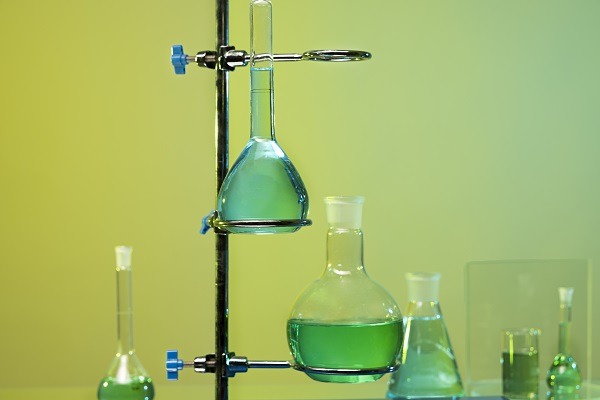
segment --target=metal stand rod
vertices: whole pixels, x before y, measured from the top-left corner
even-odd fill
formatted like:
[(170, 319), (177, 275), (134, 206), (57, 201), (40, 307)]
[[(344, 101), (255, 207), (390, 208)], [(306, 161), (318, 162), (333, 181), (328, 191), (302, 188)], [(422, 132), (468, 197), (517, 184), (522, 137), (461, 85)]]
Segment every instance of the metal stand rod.
[[(228, 259), (228, 237), (227, 233), (215, 230), (216, 274), (215, 282), (216, 286), (215, 323), (215, 351), (217, 367), (215, 373), (215, 400), (228, 400), (228, 379), (226, 357), (229, 352), (228, 345), (228, 286), (229, 282)], [(228, 130), (229, 126), (228, 83), (228, 71), (217, 68), (216, 73), (216, 192), (218, 193), (228, 171)], [(229, 0), (216, 0), (216, 52), (222, 47), (228, 45), (229, 39)]]

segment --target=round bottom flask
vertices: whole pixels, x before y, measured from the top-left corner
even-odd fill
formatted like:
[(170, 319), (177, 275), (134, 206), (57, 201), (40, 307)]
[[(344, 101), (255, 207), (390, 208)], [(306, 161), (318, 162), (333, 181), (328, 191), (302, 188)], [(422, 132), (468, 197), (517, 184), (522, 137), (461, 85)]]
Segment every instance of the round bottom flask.
[(400, 359), (401, 367), (392, 375), (389, 383), (387, 397), (394, 399), (434, 398), (447, 397), (461, 397), (464, 393), (463, 388), (453, 351), (438, 300), (440, 273), (410, 273), (406, 275), (408, 287), (409, 302), (405, 319), (405, 335)]
[(329, 197), (325, 198), (329, 227), (327, 238), (327, 265), (322, 277), (309, 285), (298, 297), (293, 307), (287, 324), (288, 344), (296, 364), (295, 368), (305, 372), (314, 380), (325, 382), (356, 383), (374, 381), (394, 369), (402, 341), (403, 334), (402, 317), (396, 302), (384, 288), (369, 278), (363, 265), (363, 238), (361, 224), (363, 197)]

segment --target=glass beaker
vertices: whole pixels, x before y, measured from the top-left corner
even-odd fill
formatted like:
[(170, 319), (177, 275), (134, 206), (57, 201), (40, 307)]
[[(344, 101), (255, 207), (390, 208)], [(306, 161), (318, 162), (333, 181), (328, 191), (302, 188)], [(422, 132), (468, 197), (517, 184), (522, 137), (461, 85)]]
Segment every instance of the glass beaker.
[(374, 381), (393, 368), (402, 342), (403, 332), (401, 313), (394, 299), (382, 286), (370, 279), (363, 266), (363, 235), (361, 227), (363, 196), (325, 197), (329, 229), (327, 235), (327, 265), (322, 276), (306, 288), (298, 297), (292, 309), (287, 325), (288, 344), (297, 368), (305, 372), (314, 380), (325, 382), (356, 383)]
[(570, 398), (565, 395), (576, 394), (581, 387), (581, 383), (582, 379), (580, 370), (571, 353), (571, 328), (572, 306), (572, 300), (574, 288), (570, 287), (559, 287), (559, 294), (560, 305), (559, 312), (559, 352), (554, 358), (552, 364), (547, 372), (546, 381), (550, 389), (549, 396), (557, 397), (561, 394), (561, 398)]
[[(308, 212), (309, 200), (304, 184), (298, 172), (275, 138), (272, 36), (272, 17), (271, 2), (267, 0), (252, 0), (251, 5), (251, 58), (250, 63), (251, 85), (251, 128), (250, 139), (226, 176), (219, 192), (217, 200), (217, 215), (219, 221), (238, 222), (238, 226), (218, 225), (231, 233), (249, 233), (260, 234), (293, 232), (299, 229)], [(260, 226), (261, 221), (286, 221), (290, 225), (280, 226)], [(240, 223), (256, 223), (251, 226), (239, 226)]]
[(118, 333), (117, 352), (110, 366), (106, 377), (102, 379), (99, 385), (97, 394), (98, 400), (152, 400), (154, 396), (154, 389), (153, 382), (143, 367), (135, 352), (133, 344), (133, 317), (131, 279), (131, 256), (132, 248), (128, 246), (119, 246), (115, 247), (116, 255), (117, 295), (117, 328)]
[(510, 399), (537, 399), (539, 387), (539, 367), (538, 340), (540, 332), (538, 329), (528, 328), (507, 330), (502, 333), (502, 356), (501, 360), (502, 370), (502, 379), (503, 395)]
[(438, 298), (440, 273), (407, 273), (406, 277), (409, 301), (405, 318), (405, 334), (401, 353), (399, 357), (401, 363), (400, 368), (391, 375), (387, 393), (387, 398), (400, 399), (447, 397), (458, 397), (464, 394), (462, 383), (445, 323), (442, 314)]

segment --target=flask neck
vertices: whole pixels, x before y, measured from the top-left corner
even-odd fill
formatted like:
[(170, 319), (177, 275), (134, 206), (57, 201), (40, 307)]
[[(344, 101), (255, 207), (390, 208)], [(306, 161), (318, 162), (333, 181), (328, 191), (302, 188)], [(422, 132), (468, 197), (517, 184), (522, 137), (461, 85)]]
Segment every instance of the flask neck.
[(274, 129), (274, 115), (273, 74), (272, 29), (272, 8), (269, 0), (252, 0), (250, 9), (251, 27), (251, 138), (267, 140), (275, 140)]
[(367, 275), (363, 263), (363, 234), (360, 228), (352, 229), (337, 228), (331, 227), (328, 232), (327, 237), (327, 267), (324, 275), (330, 275), (343, 276), (353, 274)]
[(441, 309), (438, 300), (410, 300), (407, 307), (406, 316), (409, 317), (441, 317)]
[(251, 138), (269, 140), (275, 140), (274, 119), (274, 104), (273, 81), (273, 71), (272, 67), (253, 67), (251, 69)]
[(121, 355), (134, 354), (133, 335), (133, 314), (132, 303), (131, 274), (131, 269), (117, 267), (116, 273), (117, 287), (117, 356)]
[(571, 344), (570, 346), (571, 338), (571, 307), (565, 304), (561, 304), (559, 314), (559, 352), (565, 355), (571, 355)]

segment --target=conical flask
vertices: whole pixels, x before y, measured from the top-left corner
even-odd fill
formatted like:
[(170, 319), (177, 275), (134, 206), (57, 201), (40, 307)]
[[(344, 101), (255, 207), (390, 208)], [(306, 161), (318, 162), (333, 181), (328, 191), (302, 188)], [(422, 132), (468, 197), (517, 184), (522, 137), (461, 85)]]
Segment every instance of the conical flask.
[[(300, 176), (296, 169), (276, 140), (274, 125), (274, 112), (271, 2), (267, 0), (252, 0), (251, 5), (251, 116), (251, 132), (249, 141), (225, 178), (217, 198), (217, 212), (218, 220), (226, 223), (218, 226), (232, 233), (277, 233), (292, 232), (297, 231), (307, 216), (309, 202), (307, 192)], [(262, 226), (260, 222), (283, 221), (288, 225)]]
[(306, 288), (298, 297), (293, 307), (287, 324), (288, 344), (297, 368), (305, 372), (313, 379), (324, 382), (353, 383), (375, 381), (394, 366), (402, 342), (403, 330), (401, 313), (394, 299), (383, 287), (369, 278), (363, 264), (363, 234), (361, 230), (362, 197), (329, 197), (325, 198), (329, 227), (327, 238), (327, 265), (322, 276)]
[(440, 274), (436, 273), (410, 273), (406, 275), (409, 302), (405, 318), (405, 334), (400, 359), (401, 367), (391, 375), (387, 396), (394, 399), (407, 399), (423, 397), (458, 397), (464, 394), (462, 383), (447, 330), (442, 315), (438, 297)]
[(154, 389), (153, 382), (141, 364), (135, 352), (133, 344), (133, 321), (131, 281), (131, 256), (132, 248), (127, 246), (116, 246), (117, 301), (117, 323), (118, 331), (117, 352), (110, 366), (106, 377), (102, 379), (99, 385), (97, 394), (98, 400), (150, 400), (154, 398)]
[(555, 398), (574, 398), (581, 386), (582, 379), (580, 370), (571, 353), (571, 329), (572, 307), (572, 300), (574, 288), (570, 287), (559, 287), (559, 294), (560, 303), (559, 314), (559, 353), (554, 357), (553, 362), (547, 373), (547, 383), (550, 389), (549, 396)]

